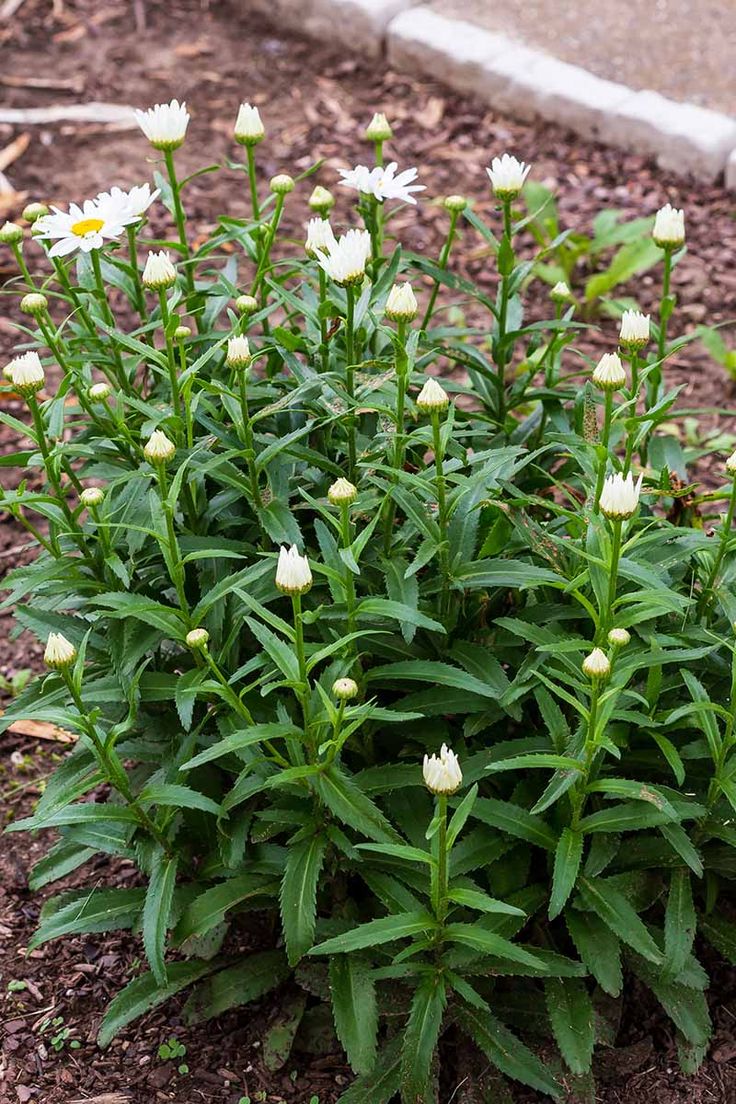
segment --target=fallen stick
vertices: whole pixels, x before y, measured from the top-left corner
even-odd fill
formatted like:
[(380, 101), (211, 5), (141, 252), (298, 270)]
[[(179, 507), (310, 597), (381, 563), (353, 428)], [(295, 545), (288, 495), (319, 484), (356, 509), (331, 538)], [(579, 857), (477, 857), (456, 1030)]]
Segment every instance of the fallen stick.
[(59, 105), (37, 108), (0, 108), (0, 122), (23, 126), (28, 125), (55, 123), (59, 122), (106, 123), (122, 128), (135, 128), (137, 125), (132, 107), (118, 104), (92, 102), (85, 104)]
[(9, 21), (25, 1), (26, 0), (6, 0), (0, 7), (0, 21)]

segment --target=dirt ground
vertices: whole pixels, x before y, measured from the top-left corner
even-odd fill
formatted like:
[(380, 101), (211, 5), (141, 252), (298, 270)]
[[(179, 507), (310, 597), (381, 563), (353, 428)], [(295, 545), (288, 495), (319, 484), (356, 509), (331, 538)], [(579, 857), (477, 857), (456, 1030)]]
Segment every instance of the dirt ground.
[[(22, 107), (95, 100), (144, 106), (175, 96), (186, 99), (192, 113), (189, 137), (178, 158), (184, 172), (237, 155), (229, 137), (238, 102), (245, 98), (260, 105), (269, 135), (257, 153), (263, 179), (278, 171), (303, 172), (321, 157), (324, 165), (289, 198), (288, 226), (301, 241), (312, 182), (335, 186), (336, 167), (367, 158), (360, 134), (374, 110), (386, 110), (395, 126), (394, 150), (401, 167), (418, 164), (427, 199), (391, 223), (407, 249), (439, 249), (447, 216), (431, 199), (454, 191), (472, 195), (481, 214), (493, 218), (483, 166), (506, 149), (533, 163), (535, 178), (559, 189), (563, 223), (588, 232), (599, 209), (616, 206), (632, 218), (653, 212), (666, 201), (687, 209), (689, 254), (675, 272), (674, 287), (680, 301), (674, 333), (686, 333), (699, 323), (736, 320), (736, 227), (732, 199), (717, 187), (691, 186), (661, 173), (642, 159), (594, 146), (548, 126), (522, 126), (442, 89), (290, 37), (247, 14), (247, 2), (98, 3), (94, 0), (25, 0), (14, 19), (0, 29), (0, 97), (7, 106)], [(140, 968), (141, 942), (134, 935), (87, 936), (24, 954), (45, 895), (28, 892), (26, 875), (48, 841), (12, 835), (0, 843), (0, 1100), (46, 1104), (147, 1104), (153, 1102), (238, 1104), (241, 1096), (300, 1104), (332, 1104), (351, 1078), (339, 1051), (316, 1056), (300, 1050), (278, 1073), (267, 1072), (260, 1055), (264, 1027), (276, 1017), (284, 993), (242, 1013), (229, 1013), (204, 1031), (183, 1026), (177, 1000), (133, 1025), (104, 1053), (93, 1042), (101, 1013), (112, 995)], [(672, 1031), (645, 994), (632, 988), (624, 1001), (616, 1051), (600, 1047), (598, 1104), (734, 1104), (736, 1100), (736, 975), (723, 963), (711, 963), (716, 982), (710, 995), (717, 1032), (709, 1057), (695, 1079), (679, 1073)], [(0, 219), (17, 216), (29, 198), (66, 204), (115, 185), (130, 185), (151, 177), (150, 151), (139, 133), (98, 126), (11, 127), (0, 124), (0, 153), (25, 132), (30, 138), (24, 153), (4, 170), (18, 196), (0, 196)], [(0, 742), (0, 786), (10, 816), (26, 812), (64, 747), (9, 733)], [(731, 384), (695, 342), (673, 360), (667, 378), (684, 385), (681, 408), (732, 409)], [(205, 232), (219, 213), (244, 214), (247, 202), (242, 176), (228, 170), (196, 179), (186, 192), (194, 232)], [(25, 636), (9, 639), (10, 617), (0, 612), (0, 672), (8, 676), (39, 664), (40, 648)], [(18, 316), (1, 283), (15, 276), (6, 251), (0, 257), (0, 363), (11, 355)], [(477, 235), (466, 230), (454, 263), (483, 285), (494, 281)], [(0, 576), (26, 554), (23, 533), (0, 515)], [(82, 875), (103, 884), (132, 884), (134, 868), (100, 859)], [(605, 319), (581, 344), (590, 355), (612, 347), (617, 327)], [(171, 1034), (187, 1048), (185, 1076), (156, 1052)], [(633, 288), (646, 311), (657, 297), (656, 276), (650, 273)], [(457, 1069), (455, 1104), (474, 1104), (472, 1081)], [(549, 317), (545, 289), (531, 288), (531, 314)], [(709, 414), (707, 423), (733, 435), (733, 417)], [(534, 1104), (538, 1095), (514, 1088), (513, 1104)], [(0, 454), (18, 448), (17, 438), (2, 430)], [(71, 1033), (56, 1050), (51, 1040), (67, 1026)], [(16, 483), (20, 473), (2, 469), (3, 484)], [(337, 221), (347, 216), (349, 197), (342, 194)], [(43, 1028), (44, 1020), (60, 1016), (64, 1025)]]

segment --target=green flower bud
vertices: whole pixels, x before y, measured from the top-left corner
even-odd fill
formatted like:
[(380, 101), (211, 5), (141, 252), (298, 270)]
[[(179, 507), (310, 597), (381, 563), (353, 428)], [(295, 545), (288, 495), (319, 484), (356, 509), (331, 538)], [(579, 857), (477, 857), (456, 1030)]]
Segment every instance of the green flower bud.
[(41, 293), (32, 292), (24, 295), (20, 302), (20, 308), (22, 312), (36, 317), (40, 316), (46, 313), (48, 305), (48, 299)]
[(287, 174), (278, 174), (271, 179), (269, 186), (271, 192), (277, 195), (285, 195), (294, 190), (295, 182), (293, 178)]
[(7, 221), (0, 229), (0, 244), (6, 244), (10, 245), (20, 243), (23, 239), (24, 234), (23, 230), (18, 224)]

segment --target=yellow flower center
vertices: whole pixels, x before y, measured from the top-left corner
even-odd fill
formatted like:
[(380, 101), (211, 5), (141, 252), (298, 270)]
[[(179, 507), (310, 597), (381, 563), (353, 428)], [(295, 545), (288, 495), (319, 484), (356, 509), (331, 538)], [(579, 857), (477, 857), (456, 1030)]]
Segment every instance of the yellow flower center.
[(79, 221), (73, 224), (71, 228), (73, 233), (77, 236), (84, 237), (88, 234), (100, 231), (104, 225), (104, 220), (97, 218), (87, 218)]

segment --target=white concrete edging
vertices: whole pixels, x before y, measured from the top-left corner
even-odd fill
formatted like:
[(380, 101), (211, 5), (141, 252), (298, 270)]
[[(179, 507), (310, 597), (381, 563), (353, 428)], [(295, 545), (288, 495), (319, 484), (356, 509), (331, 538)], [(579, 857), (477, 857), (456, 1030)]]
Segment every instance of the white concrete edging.
[(388, 62), (396, 67), (436, 78), (457, 90), (479, 96), (495, 108), (523, 120), (540, 117), (607, 144), (651, 156), (666, 170), (712, 182), (725, 173), (726, 186), (736, 190), (736, 118), (688, 103), (680, 103), (648, 90), (639, 91), (598, 77), (584, 69), (463, 20), (442, 15), (416, 0), (249, 0), (252, 7), (300, 32), (327, 42), (335, 41), (375, 58), (387, 55)]

